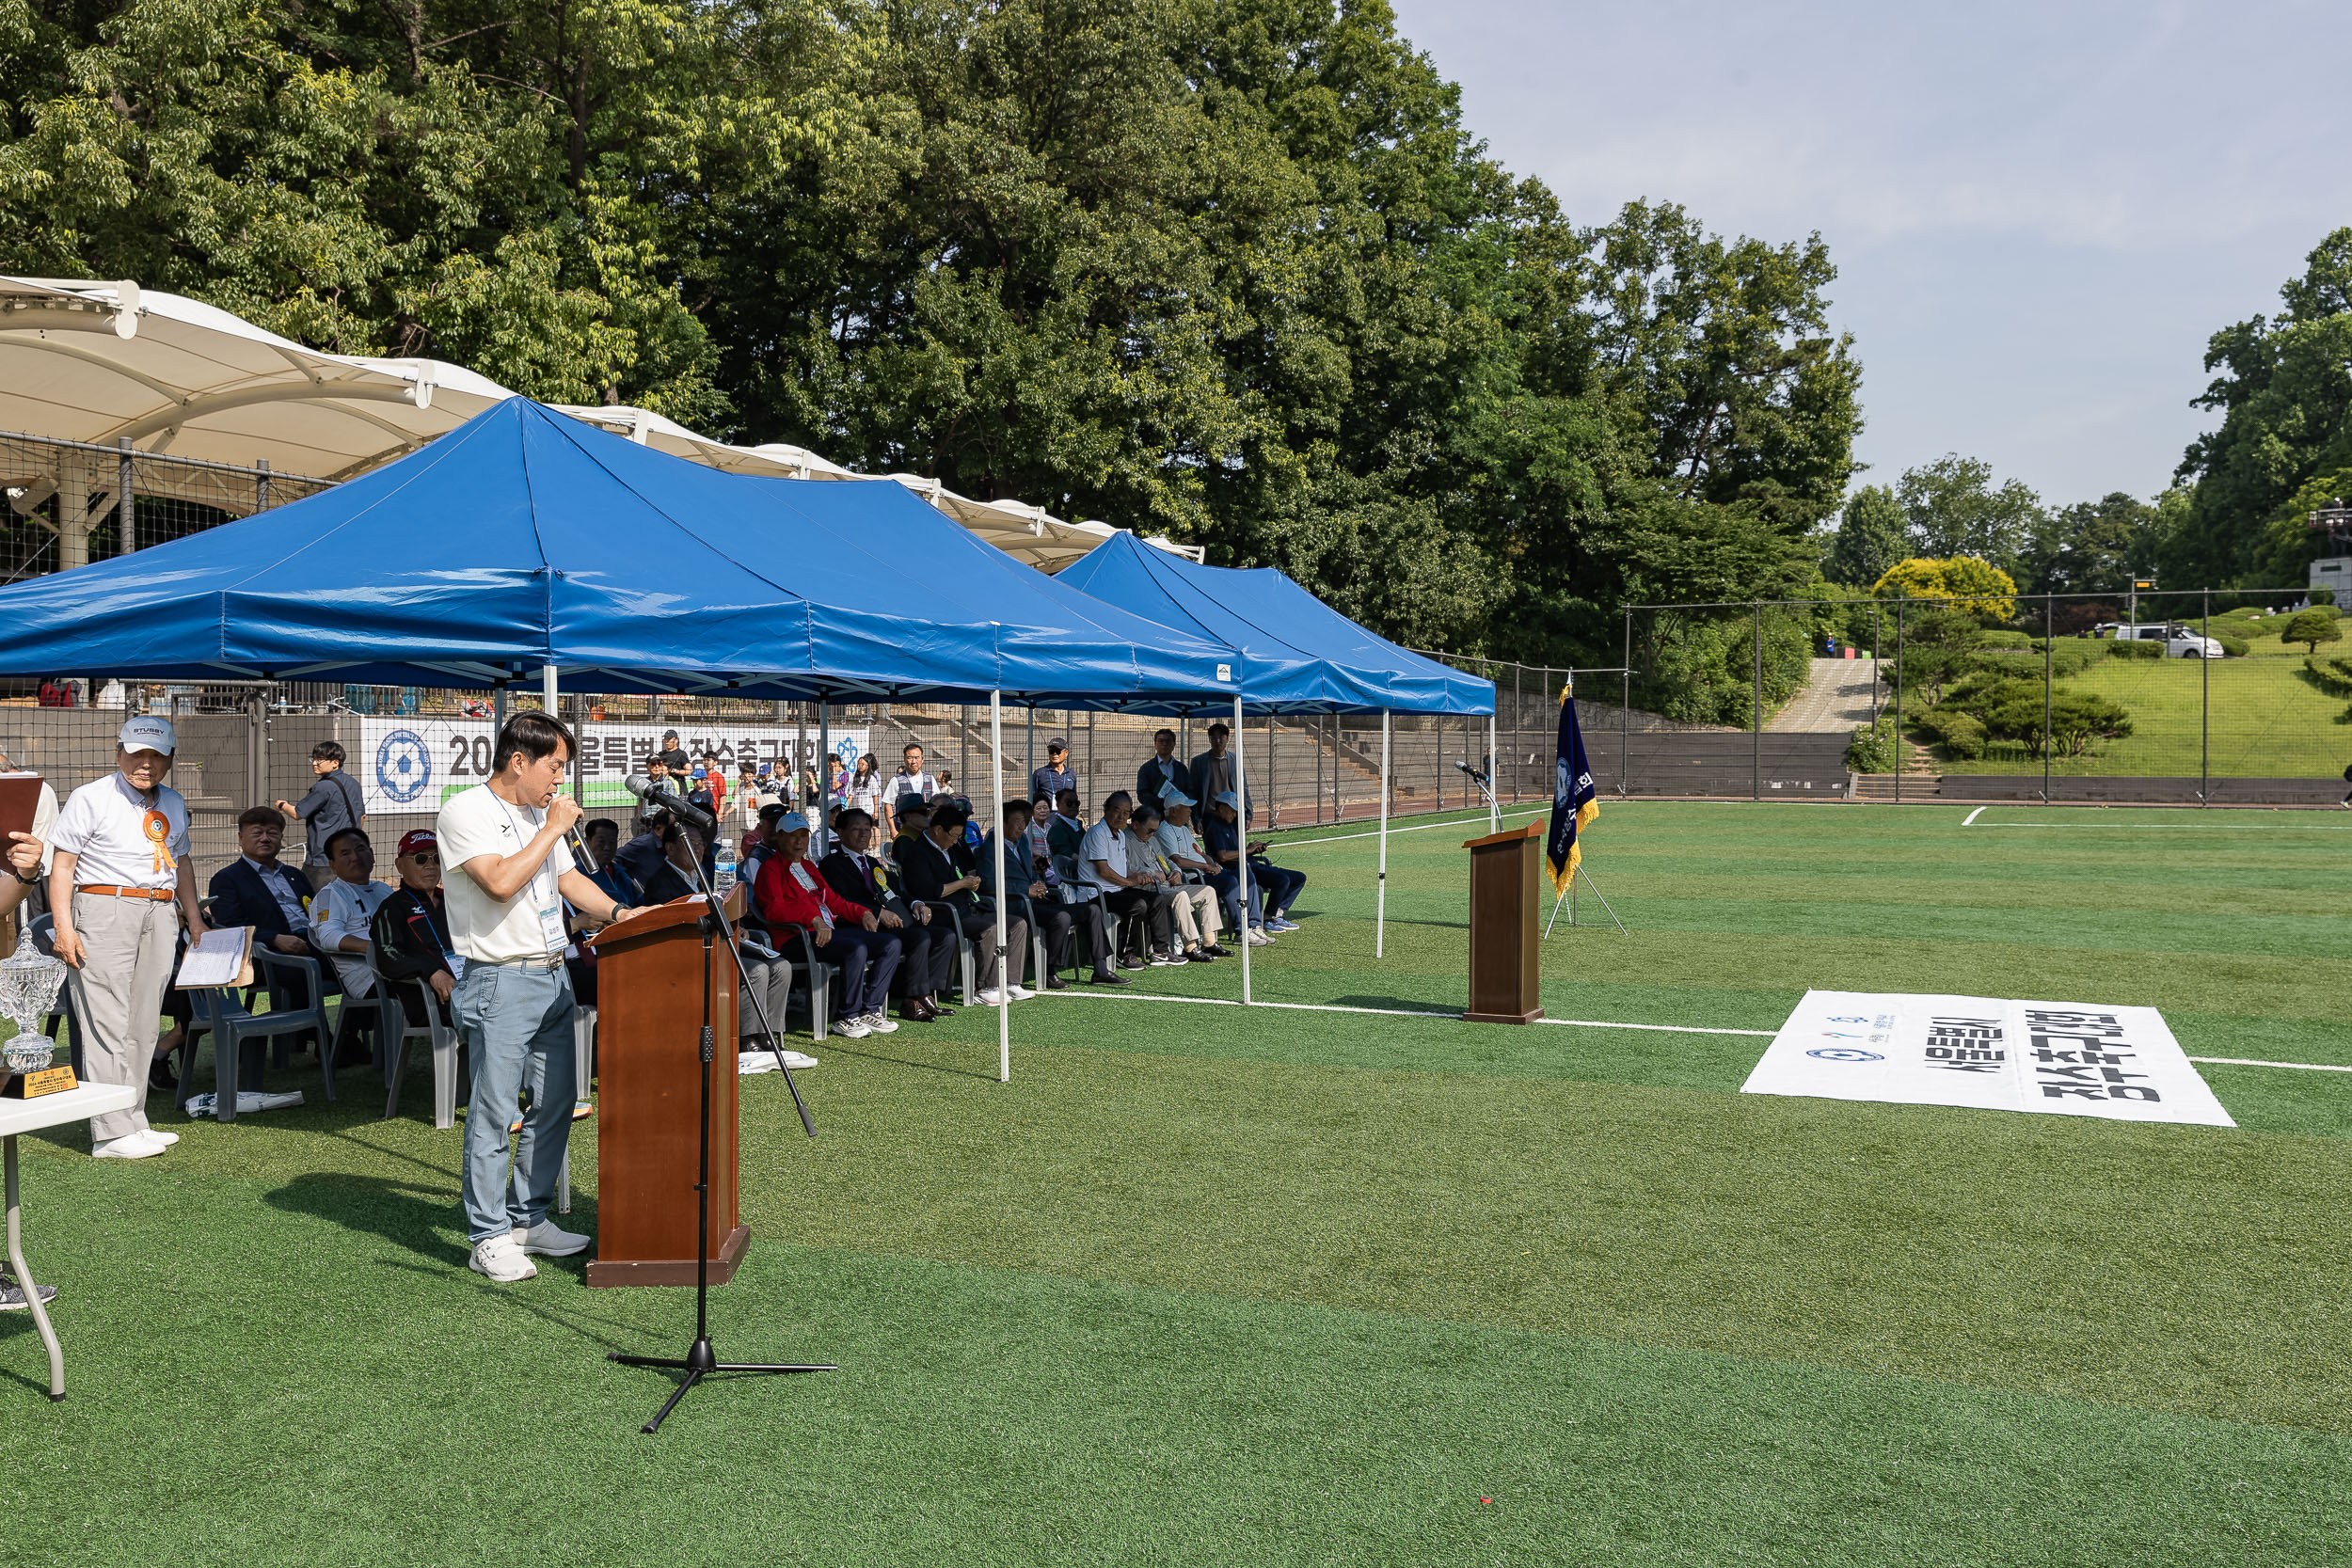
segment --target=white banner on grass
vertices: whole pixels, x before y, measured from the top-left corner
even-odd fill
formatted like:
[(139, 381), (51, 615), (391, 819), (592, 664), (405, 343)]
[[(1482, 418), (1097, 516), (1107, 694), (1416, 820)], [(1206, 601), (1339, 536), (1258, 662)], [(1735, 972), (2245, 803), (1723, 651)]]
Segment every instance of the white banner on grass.
[(2234, 1125), (2153, 1007), (1943, 996), (1813, 990), (1798, 1005), (1743, 1085), (1743, 1092), (1878, 1101), (1946, 1105), (2220, 1126)]
[[(371, 814), (436, 813), (445, 798), (487, 779), (494, 729), (488, 719), (440, 719), (366, 717), (361, 721), (361, 751), (350, 766), (362, 779), (365, 809)], [(679, 730), (681, 746), (698, 764), (707, 751), (718, 752), (732, 783), (741, 758), (789, 765), (802, 732), (791, 726), (696, 722), (612, 723), (592, 721), (580, 727), (582, 796), (590, 809), (629, 807), (622, 781), (630, 773), (641, 772), (665, 730)], [(869, 743), (866, 727), (832, 730), (833, 750), (851, 768)], [(814, 764), (818, 731), (809, 727), (799, 764)]]

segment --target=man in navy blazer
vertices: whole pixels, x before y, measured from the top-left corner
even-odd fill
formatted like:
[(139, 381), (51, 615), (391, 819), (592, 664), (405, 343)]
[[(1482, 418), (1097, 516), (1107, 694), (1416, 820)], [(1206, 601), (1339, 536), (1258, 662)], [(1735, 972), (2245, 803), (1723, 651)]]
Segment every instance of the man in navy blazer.
[[(241, 856), (215, 874), (208, 884), (215, 927), (254, 927), (257, 942), (292, 957), (321, 958), (310, 942), (307, 904), (314, 890), (302, 869), (278, 861), (287, 821), (274, 807), (257, 806), (243, 813), (238, 819)], [(288, 1006), (307, 1006), (308, 997), (288, 995), (277, 1004)], [(322, 971), (330, 991), (334, 989), (334, 968), (322, 964)]]

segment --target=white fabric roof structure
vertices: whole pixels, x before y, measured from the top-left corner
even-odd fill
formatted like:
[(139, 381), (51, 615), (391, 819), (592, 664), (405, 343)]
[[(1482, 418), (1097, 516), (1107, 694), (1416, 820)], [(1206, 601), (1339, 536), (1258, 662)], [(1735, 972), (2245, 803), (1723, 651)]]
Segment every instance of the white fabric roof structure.
[[(112, 447), (127, 436), (138, 451), (247, 467), (264, 460), (277, 472), (341, 482), (403, 455), (516, 393), (470, 371), (443, 361), (332, 355), (305, 347), (202, 302), (119, 282), (0, 277), (0, 429)], [(976, 501), (916, 476), (890, 475), (977, 535), (1041, 571), (1057, 571), (1118, 531), (1101, 522), (1067, 523), (1041, 508), (1011, 500)], [(869, 480), (802, 448), (782, 444), (739, 447), (712, 440), (649, 411), (628, 407), (560, 405), (562, 411), (680, 457), (733, 472), (825, 480)], [(1194, 559), (1201, 552), (1154, 537), (1147, 542)]]

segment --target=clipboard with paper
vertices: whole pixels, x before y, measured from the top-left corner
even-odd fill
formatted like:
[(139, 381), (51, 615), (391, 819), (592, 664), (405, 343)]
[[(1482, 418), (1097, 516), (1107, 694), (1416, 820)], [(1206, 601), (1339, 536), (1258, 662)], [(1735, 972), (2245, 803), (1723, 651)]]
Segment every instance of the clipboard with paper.
[(249, 926), (211, 929), (187, 948), (175, 981), (175, 988), (184, 990), (249, 987), (256, 983), (251, 950), (256, 928)]

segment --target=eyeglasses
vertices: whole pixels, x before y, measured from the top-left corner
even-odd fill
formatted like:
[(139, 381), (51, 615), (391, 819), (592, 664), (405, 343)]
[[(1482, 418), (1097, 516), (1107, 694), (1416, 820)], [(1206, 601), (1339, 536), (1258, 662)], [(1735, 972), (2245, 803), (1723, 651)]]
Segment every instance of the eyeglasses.
[(420, 851), (408, 857), (415, 864), (437, 866), (440, 863), (437, 852), (429, 851)]

